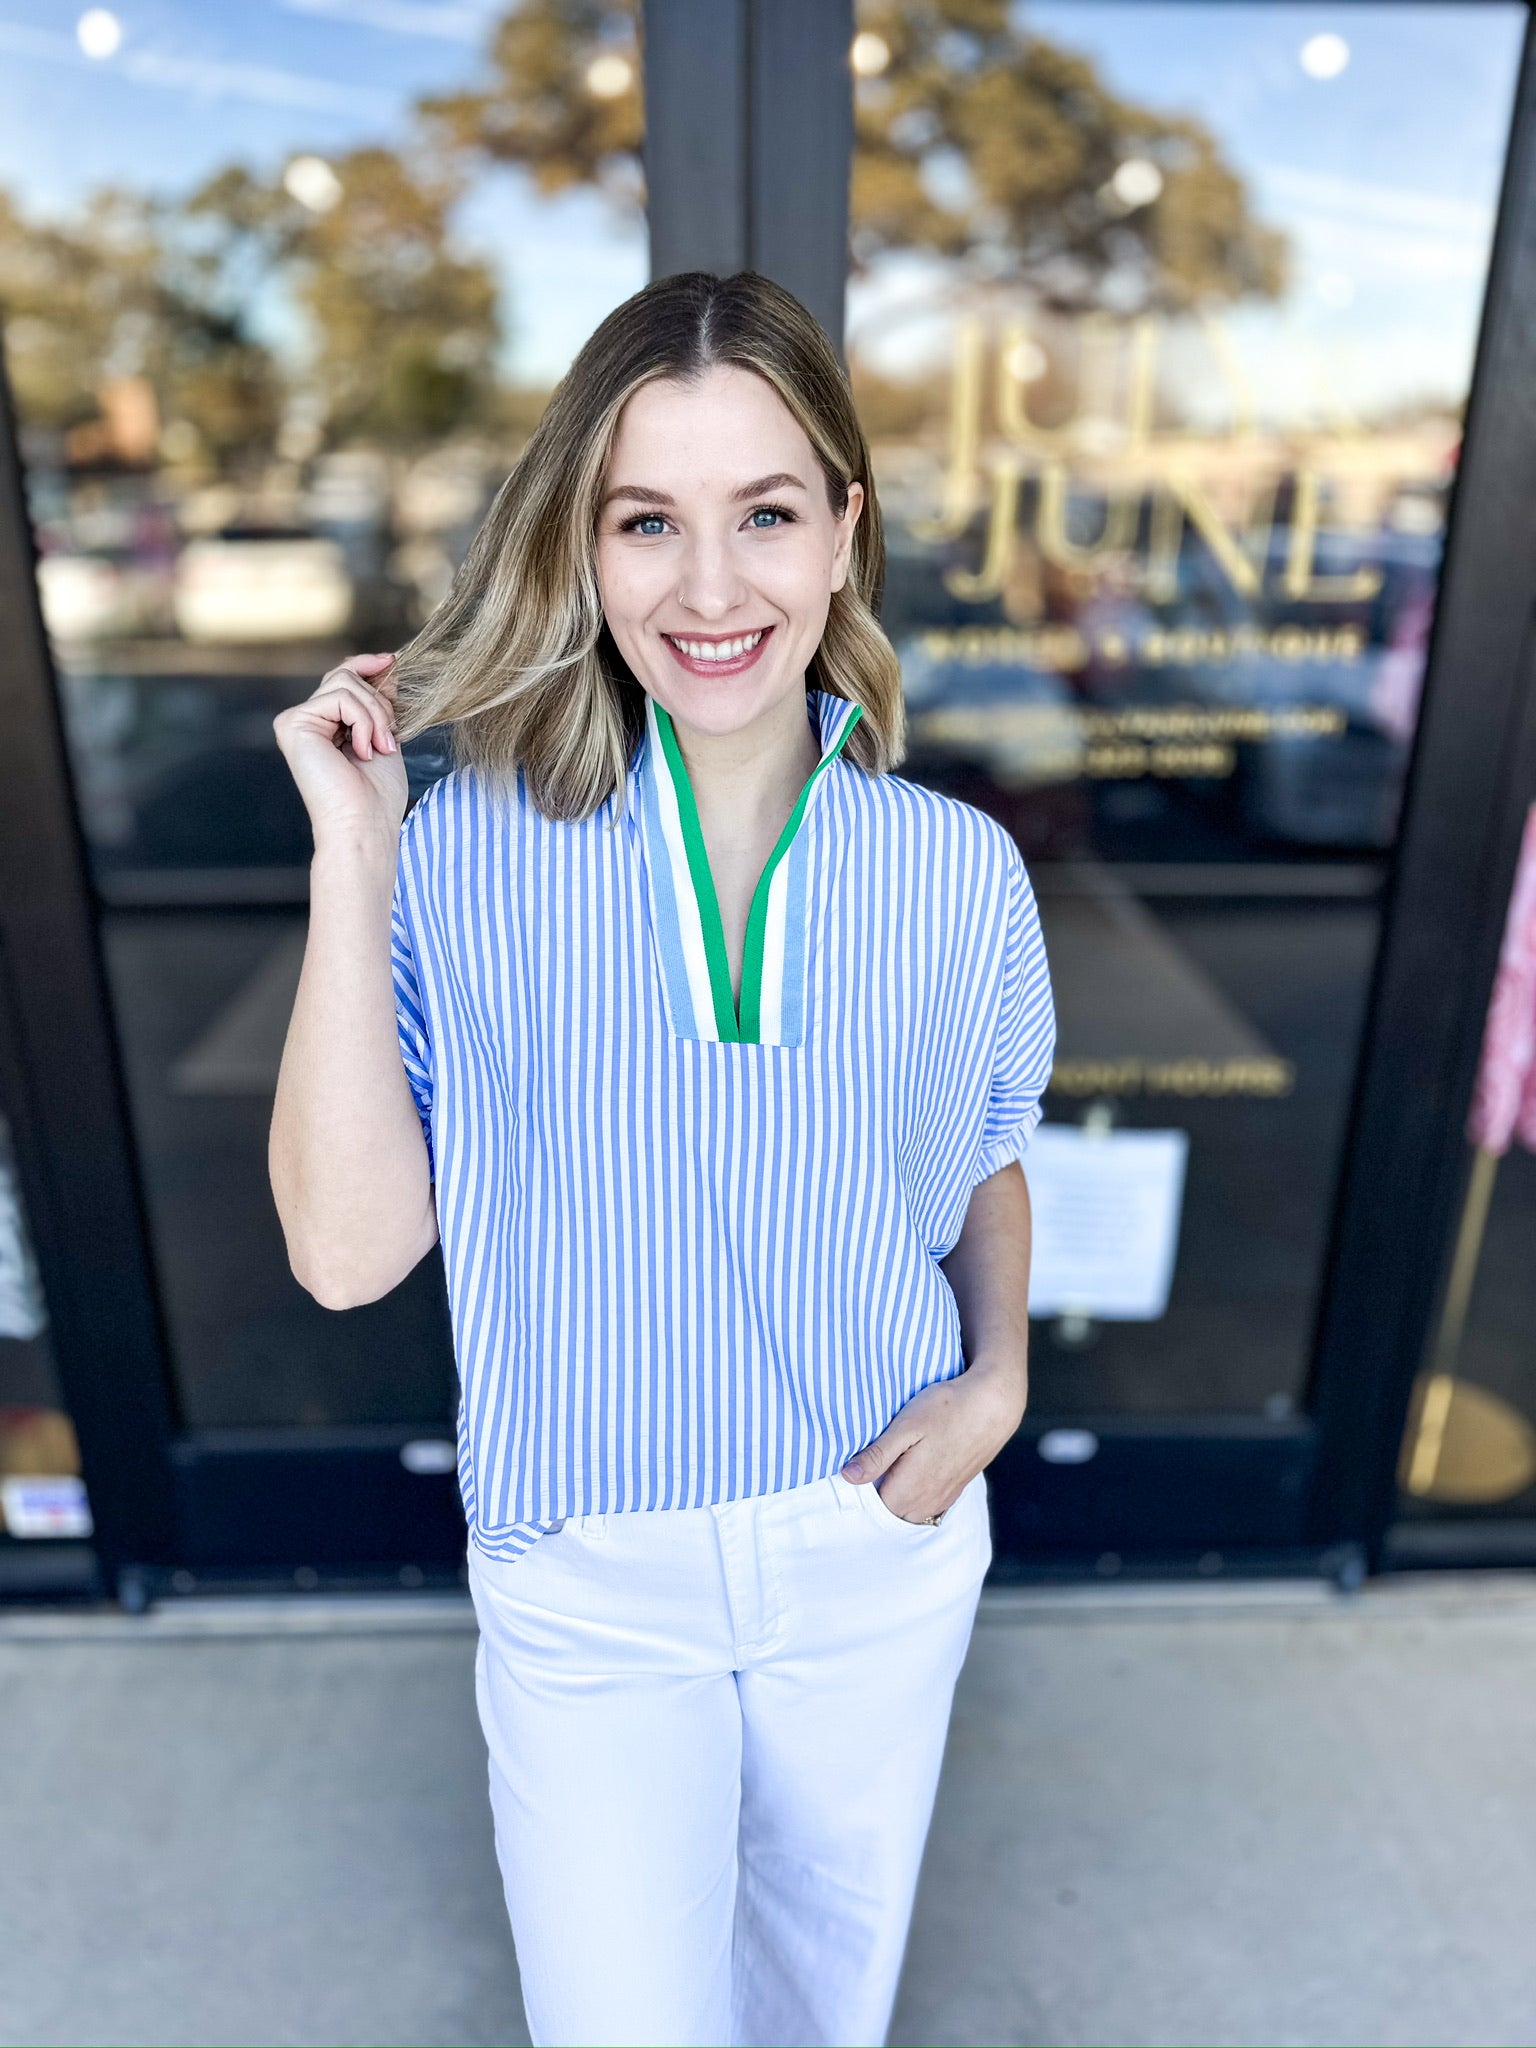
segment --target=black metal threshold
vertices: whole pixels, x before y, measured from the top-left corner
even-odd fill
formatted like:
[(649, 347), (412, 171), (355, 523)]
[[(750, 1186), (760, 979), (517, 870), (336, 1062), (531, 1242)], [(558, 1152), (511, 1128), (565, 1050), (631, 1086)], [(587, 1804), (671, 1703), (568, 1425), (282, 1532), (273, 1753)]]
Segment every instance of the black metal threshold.
[(1383, 1544), (1381, 1568), (1385, 1571), (1536, 1568), (1536, 1518), (1481, 1519), (1469, 1516), (1465, 1518), (1430, 1519), (1401, 1522), (1389, 1530)]
[(101, 1599), (106, 1591), (95, 1551), (86, 1543), (52, 1541), (26, 1542), (0, 1540), (0, 1603), (69, 1602)]

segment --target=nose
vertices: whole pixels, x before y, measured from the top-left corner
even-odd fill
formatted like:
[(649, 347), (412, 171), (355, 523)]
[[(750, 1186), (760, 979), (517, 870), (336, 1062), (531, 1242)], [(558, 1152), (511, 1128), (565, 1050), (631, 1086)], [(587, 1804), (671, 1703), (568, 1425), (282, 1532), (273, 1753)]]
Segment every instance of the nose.
[(677, 595), (679, 604), (707, 624), (726, 618), (747, 600), (748, 588), (732, 553), (728, 537), (698, 533), (688, 540), (680, 571)]

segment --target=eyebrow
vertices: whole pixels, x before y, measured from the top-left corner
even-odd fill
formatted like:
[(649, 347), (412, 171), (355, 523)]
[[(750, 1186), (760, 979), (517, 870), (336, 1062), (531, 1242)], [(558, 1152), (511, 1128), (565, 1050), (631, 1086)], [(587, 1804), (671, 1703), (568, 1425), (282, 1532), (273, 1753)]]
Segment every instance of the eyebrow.
[[(789, 472), (778, 472), (755, 480), (738, 488), (731, 494), (734, 501), (746, 501), (774, 490), (795, 489), (803, 491), (807, 488), (802, 480)], [(618, 485), (609, 490), (603, 501), (605, 506), (615, 500), (622, 499), (656, 507), (673, 508), (676, 502), (668, 493), (642, 485)]]

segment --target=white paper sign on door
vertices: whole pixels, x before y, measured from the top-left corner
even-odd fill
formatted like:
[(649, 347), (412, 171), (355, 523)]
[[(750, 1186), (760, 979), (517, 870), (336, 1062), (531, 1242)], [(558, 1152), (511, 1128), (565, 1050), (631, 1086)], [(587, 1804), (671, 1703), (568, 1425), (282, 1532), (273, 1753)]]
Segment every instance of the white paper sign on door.
[(1165, 1313), (1176, 1258), (1189, 1136), (1182, 1130), (1127, 1130), (1093, 1133), (1074, 1125), (1042, 1124), (1034, 1130), (1022, 1159), (1031, 1197), (1034, 1227), (1029, 1310), (1036, 1317), (1081, 1315), (1103, 1320), (1156, 1320)]
[(83, 1481), (76, 1475), (13, 1475), (0, 1479), (0, 1525), (18, 1539), (75, 1538), (92, 1536), (93, 1525)]

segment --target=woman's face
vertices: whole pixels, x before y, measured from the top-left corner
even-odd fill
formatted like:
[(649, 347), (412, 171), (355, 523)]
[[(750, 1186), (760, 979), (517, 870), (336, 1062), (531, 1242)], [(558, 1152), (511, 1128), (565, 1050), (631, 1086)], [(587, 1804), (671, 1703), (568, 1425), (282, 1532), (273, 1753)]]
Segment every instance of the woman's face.
[(807, 436), (769, 384), (751, 371), (720, 365), (692, 383), (658, 379), (637, 391), (623, 408), (615, 438), (598, 525), (598, 575), (608, 628), (635, 678), (683, 726), (716, 736), (738, 732), (803, 692), (805, 673), (825, 628), (832, 593), (843, 586), (864, 490), (855, 482), (840, 519), (829, 508), (824, 476)]

